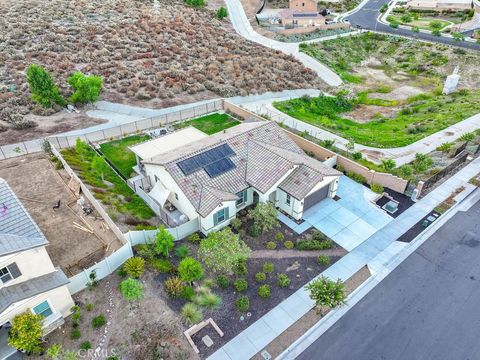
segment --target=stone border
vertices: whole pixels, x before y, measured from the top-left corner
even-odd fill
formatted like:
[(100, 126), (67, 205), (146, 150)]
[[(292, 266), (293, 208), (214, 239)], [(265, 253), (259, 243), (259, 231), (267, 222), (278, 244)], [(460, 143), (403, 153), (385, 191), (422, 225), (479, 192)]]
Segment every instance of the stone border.
[(187, 340), (197, 354), (199, 354), (199, 351), (192, 339), (191, 336), (195, 334), (201, 330), (208, 325), (211, 325), (222, 338), (225, 334), (223, 332), (213, 320), (214, 319), (210, 318), (195, 325), (194, 325), (185, 331), (184, 330), (184, 334), (187, 339)]

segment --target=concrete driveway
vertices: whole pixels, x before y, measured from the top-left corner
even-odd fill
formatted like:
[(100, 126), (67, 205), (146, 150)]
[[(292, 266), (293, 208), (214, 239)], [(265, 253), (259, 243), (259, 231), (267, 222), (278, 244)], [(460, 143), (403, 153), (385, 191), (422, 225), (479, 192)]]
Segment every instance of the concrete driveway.
[(370, 201), (378, 195), (362, 185), (357, 183), (344, 175), (340, 179), (337, 196), (341, 198), (337, 201), (330, 199), (326, 199), (317, 204), (305, 212), (303, 218), (307, 223), (319, 230), (348, 251), (350, 251), (363, 242), (394, 219)]

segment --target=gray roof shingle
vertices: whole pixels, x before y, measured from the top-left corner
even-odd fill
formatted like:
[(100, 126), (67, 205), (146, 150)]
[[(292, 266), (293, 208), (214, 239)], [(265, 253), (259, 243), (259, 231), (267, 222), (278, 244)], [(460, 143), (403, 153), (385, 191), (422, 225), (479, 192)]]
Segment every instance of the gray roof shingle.
[[(306, 155), (303, 151), (275, 122), (269, 121), (243, 123), (227, 130), (170, 152), (165, 153), (143, 161), (148, 164), (158, 164), (164, 166), (201, 216), (207, 216), (223, 201), (236, 199), (237, 193), (251, 186), (263, 193), (279, 181), (290, 171), (295, 168), (303, 165), (312, 176), (292, 178), (295, 171), (283, 181), (285, 190), (295, 197), (300, 196), (307, 188), (311, 189), (326, 176), (338, 176), (339, 172)], [(212, 179), (203, 169), (186, 176), (176, 164), (180, 161), (222, 144), (228, 144), (236, 154), (229, 158), (235, 163), (235, 168)], [(297, 180), (303, 180), (299, 185)]]
[(68, 284), (69, 281), (65, 274), (59, 268), (55, 271), (14, 285), (3, 287), (0, 291), (0, 314), (11, 305), (16, 302), (23, 300)]
[(31, 217), (20, 201), (6, 182), (6, 181), (0, 178), (0, 256), (21, 251), (40, 246), (44, 246), (49, 243), (35, 222)]

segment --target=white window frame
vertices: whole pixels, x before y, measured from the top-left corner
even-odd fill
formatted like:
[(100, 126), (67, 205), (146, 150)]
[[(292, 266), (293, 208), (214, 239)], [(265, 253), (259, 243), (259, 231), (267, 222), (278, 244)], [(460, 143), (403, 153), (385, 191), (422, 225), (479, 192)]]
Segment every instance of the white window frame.
[[(14, 278), (9, 269), (8, 270), (8, 266), (3, 266), (5, 267), (0, 268), (0, 270), (6, 269), (7, 273), (3, 275), (1, 276), (0, 277), (0, 283), (5, 284), (13, 280), (14, 280)], [(6, 281), (3, 280), (2, 277), (7, 275), (8, 274), (10, 277), (10, 279)]]
[(290, 194), (286, 194), (286, 201), (285, 201), (288, 206), (291, 206), (291, 196)]
[(239, 207), (243, 206), (247, 201), (248, 199), (248, 189), (245, 189), (236, 194), (241, 198), (236, 201), (236, 206)]
[(38, 315), (34, 310), (35, 307), (45, 302), (47, 302), (48, 306), (52, 313), (47, 317), (44, 318), (44, 321), (48, 323), (48, 319), (53, 318), (56, 313), (56, 312), (49, 298), (46, 299), (41, 301), (34, 306), (31, 307), (31, 312)]

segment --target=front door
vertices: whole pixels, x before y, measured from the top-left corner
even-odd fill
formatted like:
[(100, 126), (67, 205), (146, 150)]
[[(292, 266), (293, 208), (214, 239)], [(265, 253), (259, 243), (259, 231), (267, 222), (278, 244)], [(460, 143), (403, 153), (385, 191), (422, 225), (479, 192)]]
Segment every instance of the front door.
[(253, 193), (253, 203), (255, 204), (259, 202), (259, 195), (255, 190)]

